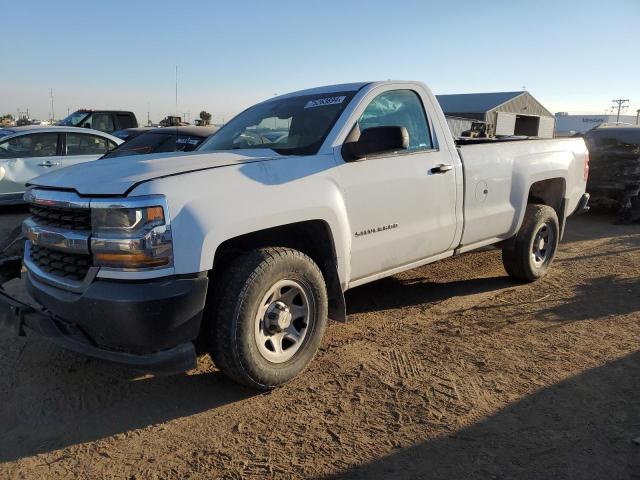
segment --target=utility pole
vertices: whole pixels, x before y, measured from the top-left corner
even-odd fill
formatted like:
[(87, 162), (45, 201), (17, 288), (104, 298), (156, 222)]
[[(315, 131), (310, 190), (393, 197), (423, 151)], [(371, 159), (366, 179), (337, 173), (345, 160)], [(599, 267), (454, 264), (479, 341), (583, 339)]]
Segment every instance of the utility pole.
[(178, 67), (176, 64), (175, 69), (175, 116), (178, 116)]
[(619, 123), (619, 121), (621, 110), (628, 108), (629, 100), (627, 99), (616, 99), (618, 100), (613, 100), (611, 101), (615, 104), (613, 108), (615, 108), (615, 105), (617, 105), (617, 116), (616, 123)]
[(50, 90), (50, 94), (51, 112), (50, 123), (53, 124), (55, 118), (54, 107), (54, 97), (52, 87)]

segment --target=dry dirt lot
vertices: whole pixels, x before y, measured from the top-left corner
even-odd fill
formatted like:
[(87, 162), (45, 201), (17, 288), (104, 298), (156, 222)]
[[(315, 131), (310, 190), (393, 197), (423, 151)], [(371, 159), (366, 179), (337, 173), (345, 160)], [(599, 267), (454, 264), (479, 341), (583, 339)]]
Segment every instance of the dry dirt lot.
[[(224, 478), (497, 479), (640, 479), (640, 446), (632, 441), (640, 436), (640, 226), (614, 226), (605, 218), (593, 214), (569, 220), (567, 235), (549, 277), (532, 285), (516, 285), (504, 275), (498, 250), (485, 251), (434, 264), (349, 291), (349, 324), (331, 324), (319, 355), (305, 373), (290, 384), (269, 394), (257, 394), (225, 380), (206, 358), (187, 375), (159, 378), (140, 376), (120, 367), (65, 352), (39, 338), (15, 338), (6, 330), (0, 334), (0, 478)], [(4, 230), (21, 217), (20, 210), (0, 217)]]

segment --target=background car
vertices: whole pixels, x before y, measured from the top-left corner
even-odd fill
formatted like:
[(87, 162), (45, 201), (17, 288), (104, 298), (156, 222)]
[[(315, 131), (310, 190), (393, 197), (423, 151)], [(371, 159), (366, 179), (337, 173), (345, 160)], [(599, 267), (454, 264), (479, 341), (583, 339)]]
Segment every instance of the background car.
[(189, 152), (195, 150), (204, 140), (212, 135), (217, 131), (216, 127), (181, 126), (177, 127), (157, 128), (138, 134), (115, 149), (106, 154), (103, 158), (166, 152)]
[(0, 129), (0, 205), (23, 203), (22, 197), (25, 190), (25, 184), (34, 178), (57, 169), (97, 159), (123, 142), (118, 138), (100, 131), (84, 128), (55, 126), (49, 127), (31, 126)]
[(59, 126), (75, 126), (97, 130), (109, 133), (119, 130), (138, 127), (137, 119), (134, 113), (130, 111), (102, 110), (94, 110), (82, 109), (74, 112), (58, 123)]

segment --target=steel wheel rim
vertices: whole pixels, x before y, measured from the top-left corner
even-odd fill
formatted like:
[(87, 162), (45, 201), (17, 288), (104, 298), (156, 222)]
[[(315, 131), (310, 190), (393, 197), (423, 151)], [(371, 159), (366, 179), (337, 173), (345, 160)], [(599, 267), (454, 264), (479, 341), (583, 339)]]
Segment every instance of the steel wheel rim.
[(303, 286), (297, 281), (285, 279), (277, 282), (271, 287), (263, 297), (257, 312), (255, 322), (255, 340), (259, 351), (263, 358), (273, 363), (282, 363), (291, 359), (300, 349), (312, 324), (313, 318), (308, 295)]
[(531, 253), (531, 258), (533, 263), (536, 267), (540, 267), (550, 260), (552, 252), (555, 238), (554, 237), (554, 232), (549, 224), (545, 223), (539, 228), (534, 237)]

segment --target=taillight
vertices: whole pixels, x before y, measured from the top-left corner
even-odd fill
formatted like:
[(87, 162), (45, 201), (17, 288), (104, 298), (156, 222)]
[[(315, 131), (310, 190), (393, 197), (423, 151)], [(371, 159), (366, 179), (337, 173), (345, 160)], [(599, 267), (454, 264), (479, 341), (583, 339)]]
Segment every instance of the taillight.
[(589, 161), (590, 161), (588, 149), (585, 153), (584, 160), (584, 180), (585, 182), (588, 180), (589, 172)]

